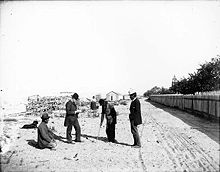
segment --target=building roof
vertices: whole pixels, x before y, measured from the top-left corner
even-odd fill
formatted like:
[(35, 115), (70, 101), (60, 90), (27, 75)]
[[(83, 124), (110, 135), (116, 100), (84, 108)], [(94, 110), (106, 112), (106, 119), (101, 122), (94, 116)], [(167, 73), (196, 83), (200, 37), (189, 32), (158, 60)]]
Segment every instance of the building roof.
[(110, 91), (110, 92), (105, 95), (107, 95), (111, 93), (118, 94), (116, 95), (120, 95), (122, 94), (112, 91)]

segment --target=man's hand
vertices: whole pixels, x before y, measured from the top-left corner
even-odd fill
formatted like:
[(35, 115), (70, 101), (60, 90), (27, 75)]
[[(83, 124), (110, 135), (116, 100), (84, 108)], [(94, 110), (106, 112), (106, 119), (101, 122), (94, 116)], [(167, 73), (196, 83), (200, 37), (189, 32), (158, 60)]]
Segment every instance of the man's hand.
[(81, 110), (76, 110), (75, 113), (81, 113), (83, 111)]

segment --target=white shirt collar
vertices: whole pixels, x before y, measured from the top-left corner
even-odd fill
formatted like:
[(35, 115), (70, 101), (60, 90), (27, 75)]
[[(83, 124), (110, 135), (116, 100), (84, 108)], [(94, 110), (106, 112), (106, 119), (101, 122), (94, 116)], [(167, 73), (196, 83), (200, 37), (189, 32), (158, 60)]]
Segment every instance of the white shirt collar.
[(136, 96), (132, 101), (132, 102), (136, 100), (137, 98)]

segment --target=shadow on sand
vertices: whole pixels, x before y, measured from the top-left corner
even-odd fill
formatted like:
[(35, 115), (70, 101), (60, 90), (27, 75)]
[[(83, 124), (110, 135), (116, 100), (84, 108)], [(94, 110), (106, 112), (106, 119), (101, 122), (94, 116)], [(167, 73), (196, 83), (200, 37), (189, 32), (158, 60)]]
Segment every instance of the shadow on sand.
[(176, 117), (180, 119), (191, 127), (191, 128), (196, 129), (201, 132), (208, 136), (211, 139), (219, 144), (220, 143), (219, 138), (220, 127), (219, 126), (219, 122), (207, 119), (207, 118), (192, 114), (185, 112), (175, 108), (171, 108), (157, 103), (150, 101), (146, 101), (157, 108), (161, 109)]
[[(36, 141), (32, 139), (30, 140), (25, 140), (29, 143), (27, 144), (38, 149), (42, 149), (38, 147), (37, 141)], [(61, 141), (65, 143), (69, 143), (61, 139), (66, 139), (64, 137), (56, 135), (55, 133), (54, 135), (54, 139), (57, 140)]]
[[(93, 139), (105, 142), (108, 142), (108, 139), (105, 137), (99, 137), (85, 134), (81, 134), (81, 138), (82, 137), (91, 141), (92, 142), (96, 142)], [(29, 143), (27, 144), (38, 149), (41, 149), (38, 146), (37, 142), (36, 141), (32, 139), (33, 140), (25, 140)], [(57, 136), (59, 135), (54, 134), (54, 139), (57, 140), (61, 141), (61, 142), (69, 144), (66, 140), (67, 139), (61, 136)], [(118, 144), (126, 146), (132, 146), (129, 144), (125, 143), (116, 141), (115, 143), (114, 141), (114, 144)], [(71, 134), (74, 135), (76, 134)]]
[[(93, 136), (85, 134), (82, 134), (81, 136), (87, 139), (91, 138), (94, 139), (99, 140), (104, 142), (108, 142), (108, 139), (105, 137), (101, 137)], [(132, 146), (130, 145), (129, 144), (116, 141), (115, 143), (114, 141), (114, 144), (118, 144), (126, 146)]]

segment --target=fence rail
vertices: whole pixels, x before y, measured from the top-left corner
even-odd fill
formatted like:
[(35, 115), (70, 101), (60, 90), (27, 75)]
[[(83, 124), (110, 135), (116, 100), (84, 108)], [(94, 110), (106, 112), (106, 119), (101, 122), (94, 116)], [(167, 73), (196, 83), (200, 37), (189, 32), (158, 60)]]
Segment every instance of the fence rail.
[(185, 111), (198, 114), (206, 117), (219, 119), (220, 117), (220, 95), (151, 95), (150, 98), (150, 100), (167, 106), (172, 107), (178, 108)]

